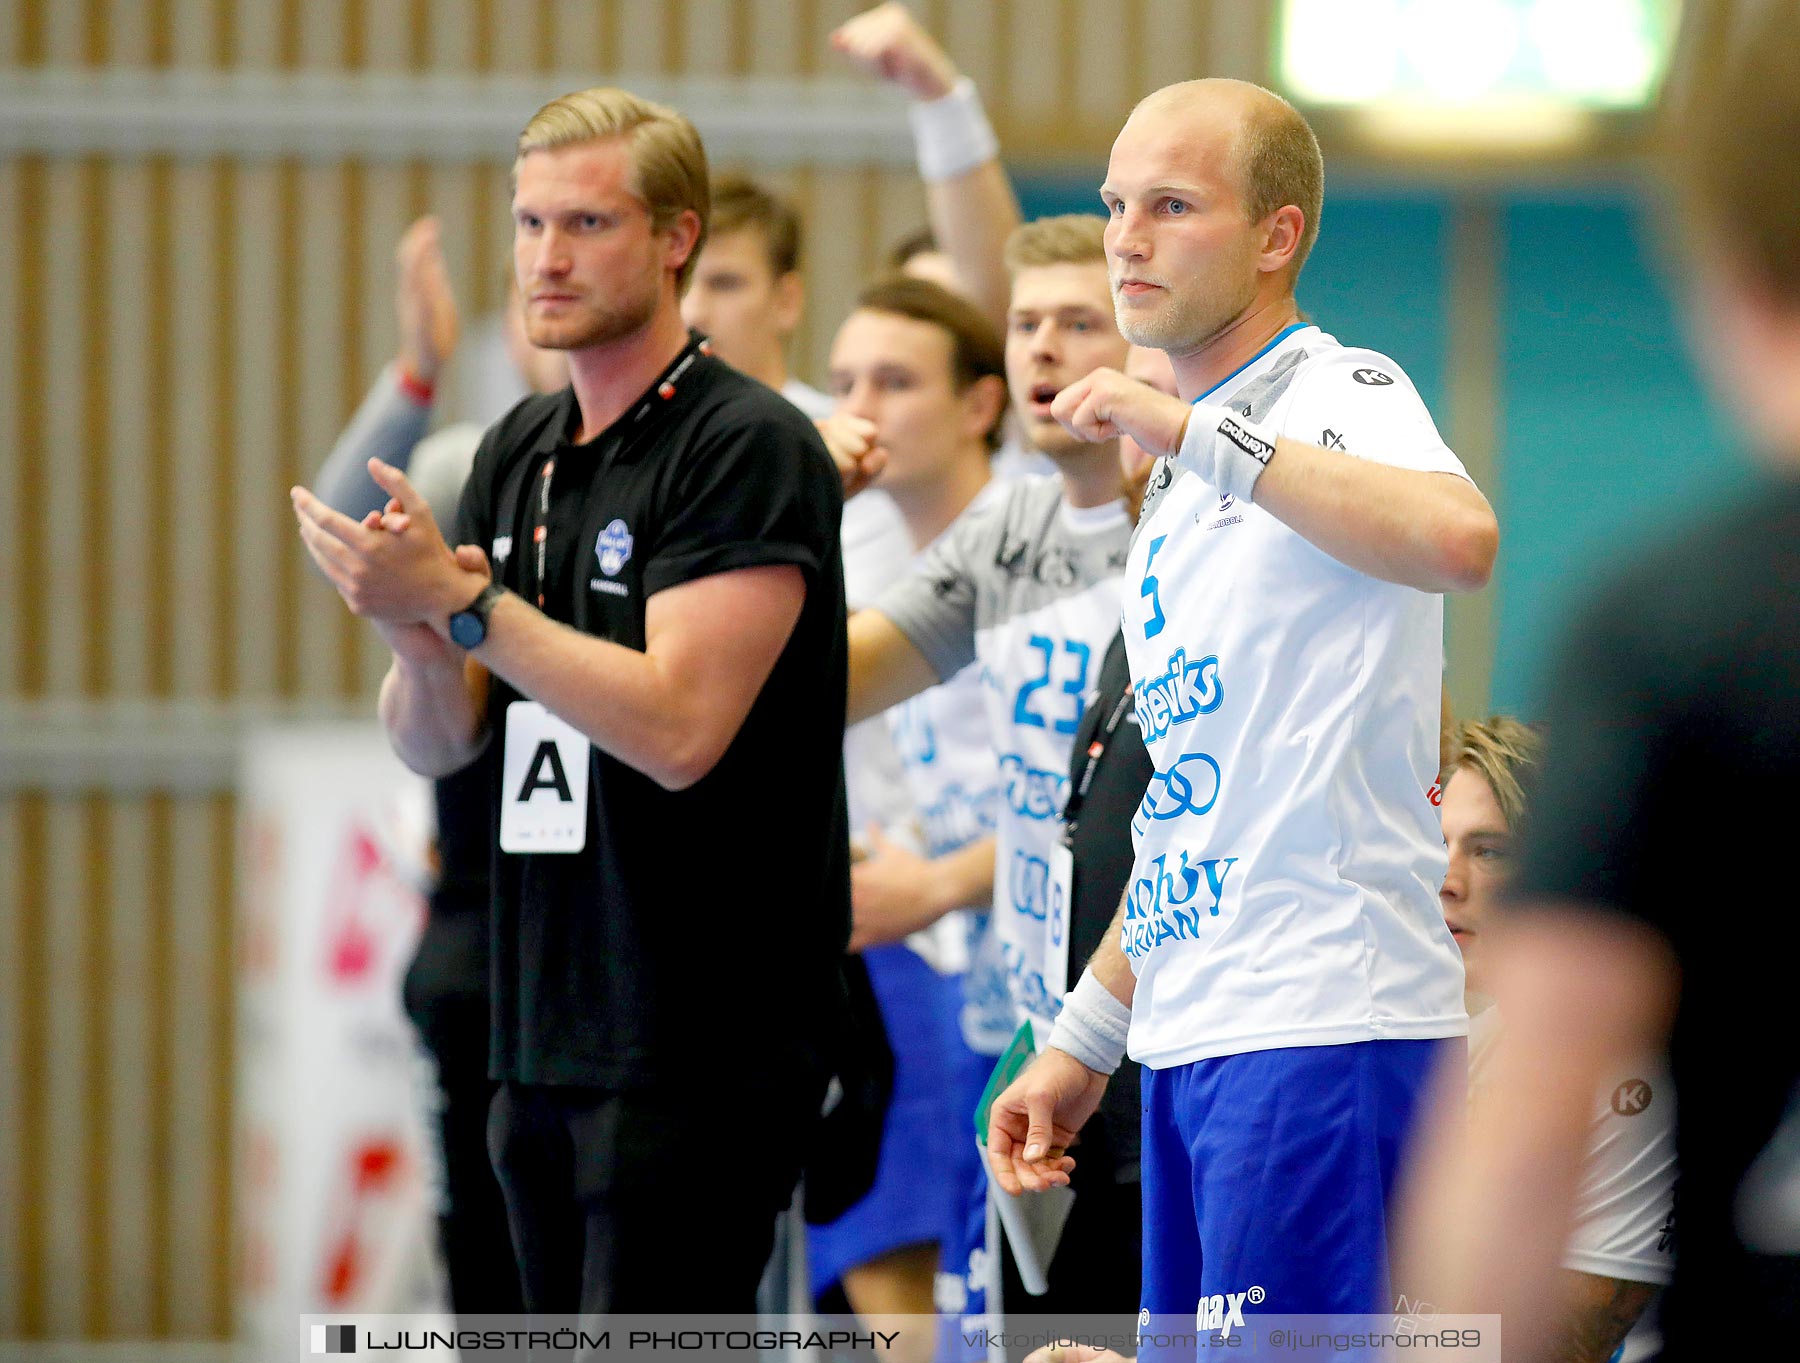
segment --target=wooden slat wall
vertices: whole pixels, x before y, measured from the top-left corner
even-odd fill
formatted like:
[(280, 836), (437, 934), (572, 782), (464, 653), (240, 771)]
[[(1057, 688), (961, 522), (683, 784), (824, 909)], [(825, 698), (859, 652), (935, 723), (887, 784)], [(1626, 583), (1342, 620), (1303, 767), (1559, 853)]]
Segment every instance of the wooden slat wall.
[[(239, 162), (158, 157), (0, 160), (0, 420), (0, 640), (0, 697), (363, 702), (385, 659), (302, 562), (283, 491), (309, 476), (393, 343), (392, 246), (404, 223), (425, 210), (442, 213), (457, 289), (471, 316), (495, 305), (507, 231), (504, 157), (477, 166)], [(229, 1333), (233, 807), (228, 796), (31, 793), (0, 799), (0, 1338), (201, 1338)], [(8, 67), (148, 67), (529, 73), (590, 67), (596, 75), (844, 76), (825, 36), (863, 6), (848, 0), (0, 0), (0, 80)], [(1204, 70), (1209, 36), (1237, 0), (923, 0), (915, 7), (982, 87), (1009, 154), (1098, 165), (1129, 104), (1151, 87)], [(797, 368), (818, 377), (836, 317), (890, 243), (924, 219), (917, 182), (900, 170), (801, 168), (768, 175), (810, 222), (810, 317), (796, 341)]]

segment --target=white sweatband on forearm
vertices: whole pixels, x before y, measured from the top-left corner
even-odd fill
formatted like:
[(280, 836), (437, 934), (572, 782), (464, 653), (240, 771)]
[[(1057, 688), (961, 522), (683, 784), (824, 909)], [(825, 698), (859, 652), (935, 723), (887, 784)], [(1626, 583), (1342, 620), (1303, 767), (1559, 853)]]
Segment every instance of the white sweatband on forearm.
[(1275, 454), (1277, 435), (1272, 428), (1241, 416), (1222, 406), (1200, 402), (1193, 404), (1176, 461), (1222, 493), (1244, 501), (1253, 501), (1253, 486)]
[(965, 77), (958, 80), (949, 93), (934, 100), (911, 102), (909, 112), (920, 174), (927, 182), (953, 179), (998, 156), (999, 144), (972, 79)]
[(1089, 970), (1083, 973), (1074, 990), (1066, 996), (1051, 1033), (1048, 1044), (1071, 1055), (1088, 1068), (1109, 1075), (1116, 1071), (1125, 1056), (1131, 1016), (1131, 1008), (1117, 999)]

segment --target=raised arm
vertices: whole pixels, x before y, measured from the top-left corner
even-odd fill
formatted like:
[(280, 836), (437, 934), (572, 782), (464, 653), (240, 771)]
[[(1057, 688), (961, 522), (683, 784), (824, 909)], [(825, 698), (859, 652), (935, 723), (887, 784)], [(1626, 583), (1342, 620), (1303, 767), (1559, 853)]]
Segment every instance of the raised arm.
[(1490, 505), (1474, 485), (1456, 474), (1402, 468), (1286, 437), (1268, 441), (1247, 430), (1225, 409), (1186, 403), (1109, 369), (1099, 369), (1061, 391), (1051, 410), (1069, 430), (1089, 440), (1109, 440), (1127, 432), (1147, 451), (1174, 457), (1219, 489), (1249, 498), (1331, 557), (1369, 576), (1430, 592), (1478, 591), (1489, 579), (1498, 546), (1498, 525)]
[(430, 419), (432, 392), (443, 366), (455, 349), (459, 323), (434, 217), (416, 220), (402, 236), (396, 254), (398, 274), (396, 305), (401, 341), (398, 356), (381, 372), (314, 478), (314, 492), (325, 504), (357, 521), (381, 509), (389, 498), (367, 472), (370, 458), (406, 470), (416, 446), (425, 437)]
[(905, 91), (913, 101), (910, 111), (932, 229), (938, 243), (950, 259), (965, 293), (997, 324), (1003, 326), (1011, 288), (1002, 258), (1006, 241), (1021, 220), (1017, 199), (1000, 159), (999, 148), (973, 83), (960, 73), (943, 49), (902, 4), (887, 2), (848, 21), (831, 35), (832, 46), (866, 72)]

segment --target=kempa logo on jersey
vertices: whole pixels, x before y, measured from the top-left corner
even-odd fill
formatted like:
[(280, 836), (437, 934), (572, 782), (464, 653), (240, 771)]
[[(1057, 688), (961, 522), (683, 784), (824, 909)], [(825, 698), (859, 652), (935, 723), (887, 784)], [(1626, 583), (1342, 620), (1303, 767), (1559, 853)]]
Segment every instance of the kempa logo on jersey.
[(1392, 376), (1382, 371), (1371, 368), (1361, 368), (1353, 371), (1352, 377), (1354, 381), (1367, 386), (1391, 386), (1395, 381)]
[(634, 544), (633, 538), (625, 522), (621, 519), (614, 519), (599, 533), (595, 550), (601, 572), (607, 577), (615, 577), (631, 557)]
[(1653, 1096), (1651, 1087), (1646, 1081), (1630, 1078), (1616, 1089), (1611, 1098), (1611, 1111), (1622, 1117), (1636, 1117), (1649, 1109)]
[(1230, 418), (1220, 418), (1217, 432), (1262, 464), (1267, 465), (1275, 452), (1275, 445), (1250, 432)]
[(513, 535), (502, 535), (494, 538), (491, 544), (491, 558), (497, 564), (504, 562), (510, 556), (513, 546)]
[(1146, 742), (1163, 737), (1175, 726), (1216, 710), (1224, 700), (1217, 655), (1209, 655), (1195, 662), (1188, 662), (1185, 649), (1179, 649), (1170, 655), (1166, 673), (1134, 684), (1134, 707), (1139, 719), (1141, 732)]
[(1246, 1301), (1253, 1305), (1262, 1303), (1267, 1295), (1262, 1287), (1256, 1285), (1244, 1292), (1211, 1295), (1201, 1299), (1196, 1310), (1196, 1327), (1207, 1332), (1221, 1332), (1245, 1325), (1243, 1307)]

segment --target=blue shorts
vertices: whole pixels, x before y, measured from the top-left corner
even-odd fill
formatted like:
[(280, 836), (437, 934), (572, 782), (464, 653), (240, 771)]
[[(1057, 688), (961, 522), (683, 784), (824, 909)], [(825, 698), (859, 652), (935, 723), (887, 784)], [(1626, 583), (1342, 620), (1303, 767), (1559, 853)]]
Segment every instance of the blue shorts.
[(848, 1270), (905, 1246), (942, 1241), (946, 1233), (948, 1189), (958, 1167), (951, 1136), (964, 1135), (964, 1145), (973, 1146), (972, 1126), (966, 1114), (952, 1132), (948, 1109), (955, 1084), (954, 1063), (944, 1041), (949, 1029), (944, 1016), (952, 994), (941, 977), (905, 944), (895, 944), (869, 949), (863, 955), (895, 1060), (894, 1089), (885, 1120), (875, 1182), (869, 1193), (832, 1224), (807, 1228), (806, 1242), (810, 1284), (816, 1299)]
[(1421, 1099), (1446, 1045), (1463, 1046), (1456, 1042), (1395, 1040), (1253, 1052), (1143, 1072), (1142, 1166), (1145, 1216), (1141, 1310), (1192, 1327), (1202, 1300), (1220, 1295), (1247, 1314), (1356, 1314), (1389, 1312), (1387, 1205)]

